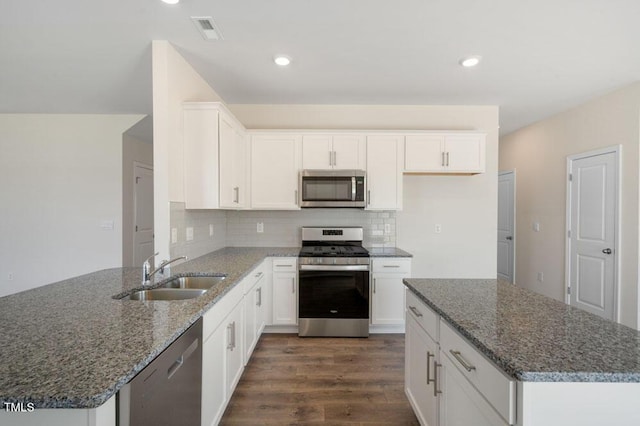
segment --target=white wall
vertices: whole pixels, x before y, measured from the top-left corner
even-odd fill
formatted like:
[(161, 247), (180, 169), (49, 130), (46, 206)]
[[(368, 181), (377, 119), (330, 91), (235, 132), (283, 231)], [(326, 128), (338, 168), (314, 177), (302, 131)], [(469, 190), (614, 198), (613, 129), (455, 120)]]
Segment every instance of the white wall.
[[(324, 129), (412, 130), (416, 129), (449, 130), (481, 130), (487, 133), (487, 173), (473, 176), (404, 176), (404, 209), (396, 215), (397, 236), (396, 240), (399, 247), (414, 254), (413, 273), (414, 277), (460, 277), (495, 278), (496, 274), (498, 131), (498, 106), (418, 106), (376, 105), (229, 105), (230, 109), (248, 129), (275, 129), (279, 128)], [(442, 224), (442, 233), (436, 235), (433, 231), (435, 223)]]
[(152, 41), (153, 103), (154, 181), (154, 212), (155, 250), (161, 253), (156, 258), (156, 262), (170, 257), (171, 202), (184, 202), (183, 148), (182, 139), (182, 103), (186, 101), (222, 101), (219, 96), (167, 41)]
[[(1, 184), (0, 226), (0, 296), (9, 294), (101, 269), (120, 266), (122, 259), (122, 182), (122, 133), (145, 116), (141, 115), (62, 115), (0, 114), (0, 180)], [(100, 226), (102, 221), (114, 221), (114, 230), (103, 230)], [(13, 274), (13, 281), (8, 280), (8, 274)]]
[[(640, 132), (640, 82), (632, 85), (512, 133), (502, 138), (500, 142), (500, 170), (516, 170), (516, 284), (560, 300), (564, 300), (565, 284), (565, 270), (566, 156), (613, 145), (622, 145), (621, 232), (619, 318), (623, 324), (638, 328), (638, 204), (639, 178), (638, 171)], [(540, 222), (541, 232), (533, 232), (532, 222)], [(544, 272), (544, 283), (537, 282), (537, 272)]]

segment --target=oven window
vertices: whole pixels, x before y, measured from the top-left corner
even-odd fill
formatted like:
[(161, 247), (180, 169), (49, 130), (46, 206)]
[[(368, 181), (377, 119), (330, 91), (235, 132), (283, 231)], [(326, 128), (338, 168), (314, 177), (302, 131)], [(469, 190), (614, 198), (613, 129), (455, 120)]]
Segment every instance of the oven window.
[(343, 177), (304, 177), (302, 183), (302, 197), (303, 201), (351, 201), (352, 197), (352, 179)]
[(369, 318), (369, 273), (365, 271), (299, 271), (299, 318), (361, 318)]

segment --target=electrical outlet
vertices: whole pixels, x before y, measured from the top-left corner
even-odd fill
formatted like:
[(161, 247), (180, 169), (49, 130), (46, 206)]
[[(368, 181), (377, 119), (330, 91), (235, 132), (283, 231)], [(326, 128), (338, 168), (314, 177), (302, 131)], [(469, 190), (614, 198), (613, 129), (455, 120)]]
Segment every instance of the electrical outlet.
[(209, 224), (209, 235), (210, 237), (213, 236), (214, 232), (213, 224)]
[(14, 279), (14, 274), (11, 272), (9, 272), (7, 277), (8, 281), (13, 281)]
[(532, 225), (532, 227), (535, 232), (539, 232), (541, 228), (540, 227), (540, 223), (538, 222), (534, 222)]
[(442, 228), (441, 224), (435, 224), (434, 232), (438, 234), (441, 233), (442, 229)]
[(537, 281), (542, 283), (544, 280), (544, 276), (543, 272), (538, 272), (537, 275)]
[(178, 239), (178, 229), (176, 228), (171, 228), (171, 242), (172, 244), (176, 244)]
[(192, 241), (194, 238), (194, 231), (193, 227), (187, 227), (186, 230), (186, 241)]
[(264, 231), (264, 224), (262, 222), (258, 222), (260, 223), (257, 223), (257, 233), (263, 233)]

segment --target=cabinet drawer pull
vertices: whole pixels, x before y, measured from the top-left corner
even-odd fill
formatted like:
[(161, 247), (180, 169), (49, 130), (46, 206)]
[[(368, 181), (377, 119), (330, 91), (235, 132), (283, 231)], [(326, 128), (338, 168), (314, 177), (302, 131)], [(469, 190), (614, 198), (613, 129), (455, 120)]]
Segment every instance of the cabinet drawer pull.
[(293, 265), (289, 264), (288, 265), (282, 264), (278, 264), (274, 266), (279, 268), (282, 267), (293, 268)]
[(442, 366), (443, 365), (434, 360), (434, 376), (433, 380), (434, 386), (434, 397), (437, 397), (442, 391), (438, 389), (438, 368)]
[(383, 265), (384, 268), (398, 268), (401, 266), (399, 265)]
[(413, 312), (416, 317), (422, 317), (423, 315), (418, 309), (413, 306), (409, 306), (409, 309)]
[(255, 275), (254, 274), (254, 278), (260, 278), (263, 274), (264, 273), (260, 272)]
[(453, 355), (458, 362), (469, 372), (476, 369), (476, 367), (468, 363), (462, 356), (460, 351), (458, 351), (450, 350), (449, 352)]

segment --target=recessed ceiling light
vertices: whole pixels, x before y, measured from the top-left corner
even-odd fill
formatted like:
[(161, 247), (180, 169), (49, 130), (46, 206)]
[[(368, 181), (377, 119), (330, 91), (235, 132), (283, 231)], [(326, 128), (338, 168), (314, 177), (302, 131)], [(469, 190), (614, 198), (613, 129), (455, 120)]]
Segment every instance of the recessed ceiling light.
[(277, 65), (282, 66), (286, 66), (290, 64), (291, 60), (288, 56), (282, 55), (278, 55), (274, 57), (274, 61)]
[(163, 2), (167, 4), (171, 4), (171, 5), (179, 3), (180, 0), (162, 0)]
[(469, 56), (471, 57), (467, 57), (463, 58), (459, 61), (460, 65), (467, 68), (476, 66), (479, 64), (481, 57), (479, 56)]

